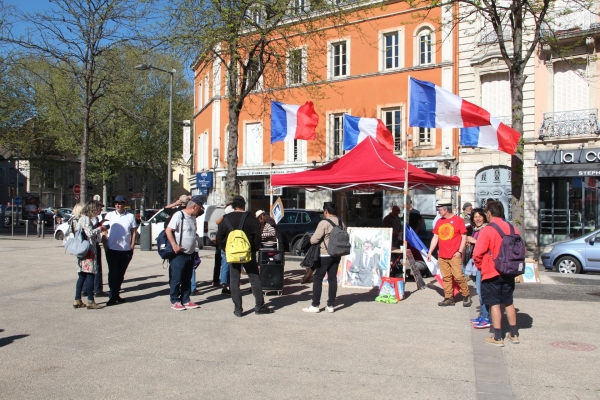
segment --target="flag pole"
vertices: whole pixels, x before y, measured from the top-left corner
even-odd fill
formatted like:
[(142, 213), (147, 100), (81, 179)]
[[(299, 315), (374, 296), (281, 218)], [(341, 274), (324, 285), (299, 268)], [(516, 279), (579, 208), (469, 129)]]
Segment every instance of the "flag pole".
[[(269, 169), (270, 173), (269, 182), (270, 204), (270, 208), (272, 208), (273, 204), (273, 196), (272, 177), (272, 165), (273, 167), (272, 158), (272, 143), (270, 143), (270, 154)], [(270, 214), (270, 209), (269, 211), (269, 216)]]
[[(403, 240), (403, 280), (406, 281), (407, 254), (408, 248), (407, 249), (406, 230), (406, 224), (408, 223), (407, 204), (408, 180), (408, 127), (405, 136), (404, 146), (405, 166), (405, 171), (404, 194), (404, 209)], [(410, 75), (408, 78), (408, 97), (407, 99), (410, 105)], [(409, 113), (410, 111), (410, 106), (409, 107)]]

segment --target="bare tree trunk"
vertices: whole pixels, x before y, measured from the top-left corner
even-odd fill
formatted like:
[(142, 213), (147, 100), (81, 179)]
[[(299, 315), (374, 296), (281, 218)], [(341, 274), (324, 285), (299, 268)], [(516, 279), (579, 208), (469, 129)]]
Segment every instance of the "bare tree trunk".
[(102, 201), (105, 206), (104, 207), (105, 212), (108, 202), (108, 183), (104, 177), (102, 179)]
[(238, 130), (239, 114), (235, 109), (235, 105), (230, 102), (229, 107), (228, 145), (227, 152), (227, 164), (226, 185), (225, 192), (226, 202), (230, 201), (234, 196), (239, 194), (239, 189), (237, 183), (238, 151), (238, 144), (239, 134)]
[[(523, 147), (521, 143), (517, 148), (517, 152), (511, 158), (511, 188), (512, 192), (511, 196), (512, 222), (520, 232), (523, 232), (524, 219), (523, 174)], [(520, 63), (514, 63), (510, 76), (511, 93), (512, 115), (512, 127), (523, 135), (523, 120), (524, 116), (523, 107), (523, 88), (526, 78), (523, 74), (525, 66)]]
[(80, 155), (80, 185), (81, 189), (80, 196), (80, 201), (84, 203), (87, 199), (87, 167), (89, 148), (89, 128), (90, 110), (87, 106), (84, 110), (84, 121), (83, 128), (82, 141)]
[(143, 169), (142, 180), (141, 190), (142, 196), (140, 202), (140, 218), (142, 221), (146, 220), (145, 216), (146, 202), (147, 180), (147, 173), (146, 168)]

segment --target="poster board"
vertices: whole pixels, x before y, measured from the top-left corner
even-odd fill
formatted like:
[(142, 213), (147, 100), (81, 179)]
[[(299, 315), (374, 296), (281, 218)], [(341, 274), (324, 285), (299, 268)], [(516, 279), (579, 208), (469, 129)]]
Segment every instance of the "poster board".
[(373, 228), (351, 227), (347, 229), (350, 237), (351, 251), (349, 255), (343, 257), (341, 263), (341, 275), (342, 287), (364, 288), (369, 289), (380, 286), (382, 277), (389, 277), (390, 267), (392, 236), (392, 228)]
[(525, 259), (525, 267), (523, 275), (518, 276), (515, 278), (515, 282), (520, 283), (541, 283), (537, 262), (532, 259)]
[(278, 197), (274, 204), (271, 207), (270, 213), (272, 218), (275, 220), (275, 223), (279, 223), (279, 222), (283, 217), (285, 215), (284, 210), (283, 204), (280, 197)]

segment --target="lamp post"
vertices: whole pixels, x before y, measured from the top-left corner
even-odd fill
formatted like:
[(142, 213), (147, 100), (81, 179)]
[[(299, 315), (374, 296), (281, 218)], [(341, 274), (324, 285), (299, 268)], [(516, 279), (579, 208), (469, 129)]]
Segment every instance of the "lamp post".
[(151, 70), (152, 69), (167, 73), (170, 75), (170, 87), (169, 110), (169, 120), (168, 143), (168, 156), (167, 179), (167, 196), (166, 203), (171, 205), (172, 199), (171, 197), (172, 193), (172, 173), (171, 169), (172, 163), (172, 113), (173, 91), (173, 76), (176, 71), (175, 69), (171, 69), (170, 71), (156, 67), (150, 64), (142, 64), (135, 66), (135, 69), (143, 71)]

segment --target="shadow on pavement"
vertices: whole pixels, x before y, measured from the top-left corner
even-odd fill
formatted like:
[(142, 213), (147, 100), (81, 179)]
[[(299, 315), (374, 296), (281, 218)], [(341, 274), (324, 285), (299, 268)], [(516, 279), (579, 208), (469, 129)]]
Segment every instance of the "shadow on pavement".
[(164, 274), (162, 275), (152, 275), (141, 277), (133, 278), (124, 280), (123, 283), (127, 283), (140, 281), (157, 278), (164, 276), (165, 276)]
[(136, 302), (145, 300), (150, 299), (161, 296), (164, 296), (168, 298), (170, 291), (169, 287), (165, 283), (158, 283), (152, 286), (167, 286), (167, 287), (158, 291), (141, 295), (133, 296), (127, 296), (125, 299), (129, 302)]
[(154, 288), (156, 287), (168, 285), (168, 282), (149, 282), (145, 283), (139, 284), (138, 285), (131, 287), (125, 287), (123, 291), (127, 293), (128, 292), (132, 292), (144, 290)]
[(24, 338), (30, 336), (27, 334), (23, 334), (21, 335), (17, 335), (9, 336), (4, 338), (0, 338), (0, 347), (3, 347), (12, 343), (16, 340)]

